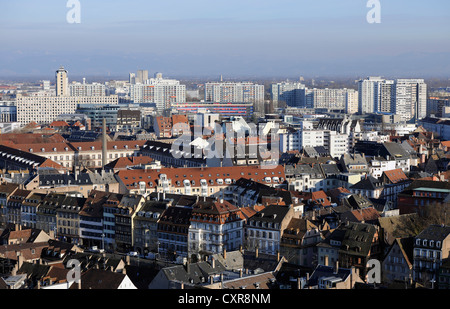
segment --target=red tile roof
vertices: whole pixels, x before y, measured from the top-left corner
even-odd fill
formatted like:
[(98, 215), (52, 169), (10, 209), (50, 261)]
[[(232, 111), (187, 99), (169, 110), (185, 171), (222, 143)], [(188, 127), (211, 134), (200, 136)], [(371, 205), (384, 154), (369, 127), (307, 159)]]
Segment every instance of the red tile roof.
[(390, 182), (394, 184), (405, 181), (409, 179), (404, 173), (402, 169), (393, 169), (395, 170), (384, 171), (384, 175), (388, 178)]
[(70, 125), (65, 121), (54, 121), (48, 126), (53, 127), (67, 127)]
[[(165, 174), (171, 181), (172, 186), (179, 187), (184, 187), (183, 180), (189, 180), (192, 186), (200, 186), (200, 180), (205, 179), (207, 182), (208, 186), (226, 185), (226, 179), (235, 180), (242, 178), (252, 179), (257, 182), (266, 184), (281, 183), (281, 179), (285, 180), (285, 175), (283, 166), (279, 165), (272, 169), (263, 169), (258, 166), (247, 166), (244, 168), (239, 166), (227, 167), (187, 168), (164, 168), (157, 170), (152, 169), (144, 170), (125, 170), (119, 171), (117, 175), (126, 186), (132, 189), (141, 181), (145, 182), (147, 188), (156, 187), (161, 175)], [(278, 182), (271, 181), (270, 183), (265, 181), (265, 177), (278, 177)], [(223, 181), (221, 185), (219, 179)]]

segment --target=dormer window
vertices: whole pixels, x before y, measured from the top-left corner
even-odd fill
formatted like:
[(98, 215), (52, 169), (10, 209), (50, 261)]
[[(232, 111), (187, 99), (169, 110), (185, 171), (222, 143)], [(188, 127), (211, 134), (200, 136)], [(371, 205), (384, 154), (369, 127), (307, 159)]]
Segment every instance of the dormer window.
[(423, 246), (427, 246), (427, 240), (423, 240)]
[(416, 245), (420, 245), (420, 239), (417, 239), (416, 241)]
[(441, 242), (439, 241), (436, 242), (436, 247), (439, 248), (440, 248), (441, 244)]

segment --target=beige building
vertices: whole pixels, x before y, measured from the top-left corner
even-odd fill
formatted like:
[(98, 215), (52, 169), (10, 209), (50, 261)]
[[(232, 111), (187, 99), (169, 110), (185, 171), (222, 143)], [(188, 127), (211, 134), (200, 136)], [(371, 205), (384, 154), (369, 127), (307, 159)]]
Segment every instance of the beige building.
[[(30, 145), (26, 144), (20, 144), (14, 145), (14, 148), (36, 154), (43, 157), (50, 159), (71, 170), (75, 166), (86, 167), (90, 168), (102, 166), (102, 143), (100, 142), (79, 142), (71, 143), (67, 142), (34, 144)], [(107, 143), (107, 163), (111, 162), (122, 157), (130, 157), (136, 155), (141, 146), (145, 144), (145, 141), (111, 141)]]
[(56, 72), (56, 95), (59, 97), (64, 97), (69, 95), (69, 89), (68, 72), (61, 66)]

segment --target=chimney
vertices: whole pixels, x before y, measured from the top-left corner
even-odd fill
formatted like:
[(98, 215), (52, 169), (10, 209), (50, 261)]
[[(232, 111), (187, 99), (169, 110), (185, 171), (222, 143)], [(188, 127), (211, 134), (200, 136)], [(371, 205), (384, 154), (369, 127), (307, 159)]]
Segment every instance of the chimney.
[(258, 247), (256, 247), (255, 252), (255, 258), (258, 258), (259, 254), (259, 250)]
[(325, 266), (329, 266), (329, 258), (330, 257), (326, 256), (324, 258), (324, 264)]
[(281, 252), (277, 251), (277, 262), (281, 261), (280, 260), (280, 253)]
[(299, 276), (297, 279), (297, 289), (301, 290), (299, 289), (301, 289), (301, 279)]
[(226, 253), (227, 253), (225, 248), (223, 251), (223, 258), (226, 259)]
[(338, 274), (339, 268), (339, 262), (337, 261), (336, 260), (335, 265), (334, 274)]
[(239, 277), (242, 278), (243, 276), (243, 271), (241, 268), (239, 271)]
[(103, 169), (104, 169), (107, 163), (107, 142), (106, 123), (106, 118), (103, 118), (102, 127), (102, 163)]
[(213, 256), (211, 259), (211, 266), (214, 270), (215, 266), (215, 259)]

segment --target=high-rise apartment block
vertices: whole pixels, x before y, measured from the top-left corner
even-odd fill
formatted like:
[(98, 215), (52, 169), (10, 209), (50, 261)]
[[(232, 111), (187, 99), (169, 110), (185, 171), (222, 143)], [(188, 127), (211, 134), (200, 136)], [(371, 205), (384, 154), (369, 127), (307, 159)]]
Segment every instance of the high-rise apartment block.
[(400, 115), (402, 120), (407, 121), (414, 119), (422, 119), (426, 117), (427, 107), (427, 86), (423, 79), (398, 79), (395, 83), (395, 100), (392, 105), (391, 112), (395, 114)]
[(162, 74), (158, 74), (156, 78), (147, 79), (144, 83), (136, 83), (135, 85), (131, 85), (130, 90), (130, 94), (131, 100), (135, 103), (155, 103), (158, 111), (160, 112), (171, 108), (171, 104), (186, 102), (186, 86), (181, 84), (178, 80), (162, 78)]
[(105, 96), (106, 94), (106, 87), (104, 84), (96, 83), (89, 84), (85, 82), (85, 79), (83, 79), (83, 83), (76, 82), (70, 83), (69, 88), (70, 96), (81, 96), (85, 97), (90, 96)]
[(358, 112), (363, 114), (379, 112), (384, 113), (391, 113), (400, 116), (402, 121), (409, 121), (413, 119), (421, 119), (426, 117), (427, 101), (427, 86), (423, 79), (407, 79), (387, 80), (380, 77), (369, 77), (358, 82), (358, 90), (359, 94), (358, 105)]
[(205, 102), (224, 103), (253, 103), (255, 113), (264, 113), (264, 100), (265, 94), (264, 89), (264, 85), (260, 85), (248, 82), (215, 82), (213, 83), (205, 83)]
[(302, 95), (301, 97), (302, 92), (296, 91), (301, 89), (305, 89), (305, 85), (301, 83), (297, 82), (292, 83), (290, 82), (280, 82), (282, 83), (271, 84), (271, 97), (273, 104), (274, 108), (278, 107), (281, 101), (285, 102), (287, 106), (300, 106), (304, 105), (304, 102), (301, 102)]
[(59, 96), (67, 96), (69, 95), (68, 78), (68, 74), (64, 67), (60, 67), (56, 72), (56, 95)]

